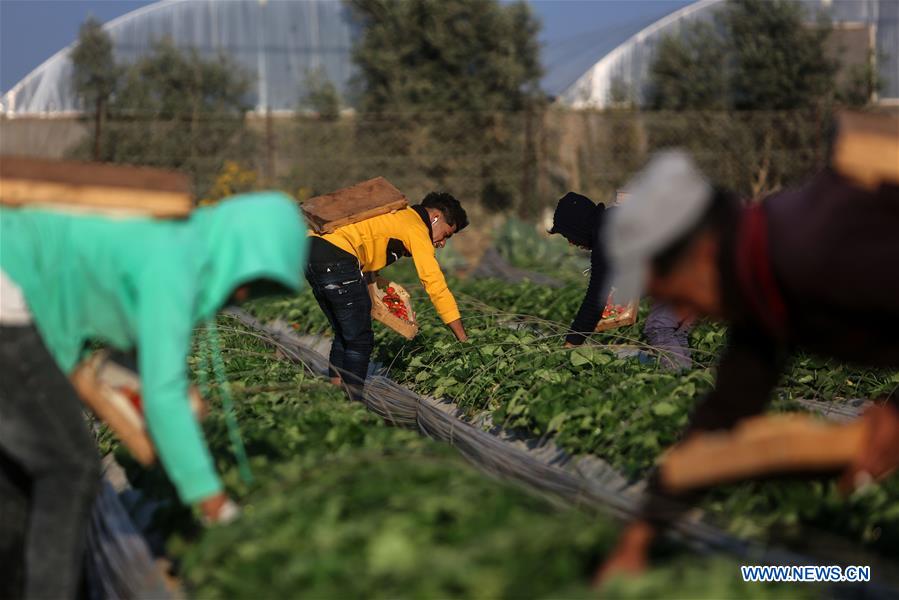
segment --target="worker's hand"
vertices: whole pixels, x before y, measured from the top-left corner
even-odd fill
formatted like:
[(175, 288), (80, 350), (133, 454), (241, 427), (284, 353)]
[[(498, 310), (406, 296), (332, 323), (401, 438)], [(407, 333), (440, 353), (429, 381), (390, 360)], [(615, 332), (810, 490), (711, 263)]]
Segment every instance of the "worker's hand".
[(220, 492), (203, 500), (198, 503), (204, 525), (226, 524), (236, 519), (240, 513), (240, 509), (224, 492)]
[(595, 574), (593, 582), (594, 587), (599, 587), (605, 583), (611, 578), (618, 575), (635, 575), (643, 572), (647, 565), (647, 558), (650, 546), (656, 535), (655, 528), (647, 521), (639, 520), (630, 524), (621, 535), (616, 546)]
[(563, 348), (568, 349), (574, 348), (577, 347), (576, 345), (571, 343), (571, 342), (566, 341), (563, 346)]
[(894, 404), (889, 403), (870, 407), (862, 417), (865, 427), (865, 440), (861, 453), (844, 473), (839, 483), (840, 492), (847, 494), (868, 483), (885, 478), (899, 467), (899, 408)]
[(461, 318), (446, 324), (451, 330), (455, 336), (458, 341), (463, 342), (468, 341), (468, 337), (463, 325)]

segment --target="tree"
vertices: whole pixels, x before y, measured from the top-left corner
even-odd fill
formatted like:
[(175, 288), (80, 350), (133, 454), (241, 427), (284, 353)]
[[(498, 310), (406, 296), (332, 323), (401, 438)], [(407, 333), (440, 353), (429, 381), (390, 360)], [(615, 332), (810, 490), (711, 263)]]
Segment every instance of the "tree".
[(884, 85), (884, 81), (880, 76), (876, 67), (876, 54), (872, 49), (868, 54), (868, 60), (863, 64), (854, 65), (846, 71), (846, 80), (837, 93), (840, 102), (852, 107), (862, 107), (871, 102)]
[(661, 40), (650, 68), (649, 107), (657, 109), (680, 110), (732, 108), (738, 110), (792, 110), (811, 107), (834, 99), (838, 64), (827, 56), (826, 43), (831, 31), (830, 22), (820, 17), (814, 26), (807, 25), (802, 4), (783, 0), (732, 0), (715, 15), (714, 23), (700, 22), (689, 25), (680, 35), (669, 35)]
[(93, 147), (93, 160), (101, 160), (101, 148), (102, 126), (110, 99), (115, 91), (121, 70), (115, 63), (111, 38), (102, 28), (102, 23), (90, 17), (80, 28), (78, 40), (70, 55), (73, 65), (73, 87), (84, 109), (92, 111), (94, 124)]
[(730, 89), (734, 108), (741, 110), (790, 110), (815, 107), (820, 103), (831, 101), (835, 93), (838, 64), (827, 55), (826, 43), (831, 31), (831, 23), (821, 16), (813, 27), (805, 24), (804, 7), (798, 2), (759, 0), (730, 1), (723, 14), (729, 48), (734, 64)]
[(108, 105), (109, 121), (102, 134), (101, 160), (184, 170), (193, 176), (198, 195), (202, 196), (209, 188), (220, 171), (226, 158), (250, 153), (239, 145), (250, 142), (245, 125), (245, 116), (248, 109), (245, 99), (249, 89), (250, 80), (239, 67), (223, 56), (209, 60), (201, 58), (195, 50), (181, 51), (167, 39), (156, 44), (149, 55), (141, 58), (125, 70), (117, 92)]
[(825, 157), (826, 129), (837, 101), (853, 94), (837, 88), (838, 62), (829, 57), (826, 45), (832, 27), (827, 19), (820, 17), (811, 23), (801, 3), (778, 0), (731, 0), (716, 15), (713, 23), (693, 25), (680, 35), (663, 38), (650, 68), (649, 108), (671, 112), (650, 118), (650, 142), (653, 147), (676, 145), (689, 147), (712, 178), (744, 194), (758, 196), (799, 179), (821, 166)]
[(726, 75), (726, 44), (712, 24), (703, 22), (688, 25), (683, 37), (667, 36), (661, 40), (650, 68), (651, 87), (648, 97), (648, 107), (657, 110), (669, 110), (724, 109), (728, 103), (728, 93)]
[(527, 125), (540, 101), (539, 78), (541, 74), (537, 36), (540, 26), (525, 3), (501, 4), (493, 0), (350, 0), (351, 10), (363, 30), (352, 53), (359, 72), (356, 82), (364, 124), (363, 135), (375, 140), (378, 148), (401, 160), (382, 165), (402, 178), (401, 169), (414, 169), (427, 175), (435, 186), (451, 186), (457, 194), (479, 196), (486, 206), (497, 209), (509, 207), (517, 195), (514, 183), (523, 164), (530, 160), (526, 151)]
[(305, 79), (305, 85), (307, 92), (303, 98), (304, 104), (312, 109), (318, 115), (319, 119), (326, 121), (337, 121), (340, 116), (340, 97), (336, 88), (322, 69), (307, 71)]

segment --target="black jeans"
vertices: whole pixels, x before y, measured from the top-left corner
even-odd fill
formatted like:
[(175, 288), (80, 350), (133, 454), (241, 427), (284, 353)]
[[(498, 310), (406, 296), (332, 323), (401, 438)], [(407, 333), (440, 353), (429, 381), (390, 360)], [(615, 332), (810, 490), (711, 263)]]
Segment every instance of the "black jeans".
[(330, 366), (329, 373), (331, 377), (340, 376), (349, 387), (351, 399), (360, 399), (374, 344), (374, 338), (371, 320), (371, 303), (366, 284), (357, 261), (348, 259), (326, 264), (309, 263), (306, 270), (306, 277), (318, 302), (334, 331), (334, 337), (329, 358)]
[[(100, 466), (94, 442), (82, 414), (81, 403), (68, 379), (60, 370), (34, 327), (0, 327), (0, 488), (5, 494), (4, 502), (0, 502), (0, 547), (0, 553), (13, 560), (0, 566), (0, 571), (21, 583), (21, 570), (24, 563), (24, 595), (28, 598), (74, 598), (79, 588), (87, 527), (91, 509), (99, 488)], [(23, 594), (20, 589), (11, 591), (15, 597)], [(24, 562), (21, 549), (24, 540)]]

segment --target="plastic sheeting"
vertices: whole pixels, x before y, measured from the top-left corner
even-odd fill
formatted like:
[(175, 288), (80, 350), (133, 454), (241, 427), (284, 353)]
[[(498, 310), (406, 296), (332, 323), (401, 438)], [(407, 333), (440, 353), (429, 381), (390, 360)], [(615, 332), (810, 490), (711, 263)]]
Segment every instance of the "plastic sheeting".
[[(248, 72), (254, 81), (249, 103), (261, 112), (268, 110), (295, 110), (307, 92), (305, 84), (308, 72), (319, 69), (344, 95), (352, 74), (351, 56), (353, 29), (347, 9), (342, 2), (331, 0), (167, 0), (136, 10), (106, 24), (104, 28), (113, 39), (116, 61), (128, 63), (147, 53), (155, 42), (168, 38), (180, 49), (196, 49), (203, 57), (212, 58), (222, 54), (227, 55)], [(67, 113), (80, 110), (71, 84), (72, 66), (69, 56), (72, 46), (68, 46), (40, 65), (0, 99), (0, 110), (7, 116)]]
[[(561, 102), (576, 108), (603, 108), (611, 104), (612, 85), (619, 81), (638, 103), (644, 101), (649, 69), (656, 46), (665, 36), (678, 34), (690, 23), (710, 21), (726, 0), (700, 0), (657, 21), (638, 32), (603, 56), (574, 83), (560, 95)], [(881, 100), (890, 103), (899, 103), (899, 3), (895, 0), (802, 0), (811, 16), (818, 10), (828, 13), (835, 24), (864, 24), (871, 27), (875, 37), (874, 44), (877, 54), (877, 66), (884, 85), (879, 94)]]

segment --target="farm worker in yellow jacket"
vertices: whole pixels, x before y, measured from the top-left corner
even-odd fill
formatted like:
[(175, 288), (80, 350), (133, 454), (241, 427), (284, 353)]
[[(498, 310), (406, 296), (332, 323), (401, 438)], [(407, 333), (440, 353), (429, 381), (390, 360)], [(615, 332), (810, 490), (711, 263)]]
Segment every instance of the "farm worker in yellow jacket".
[(340, 227), (332, 233), (320, 235), (310, 232), (310, 256), (305, 275), (318, 302), (334, 330), (334, 338), (330, 354), (330, 375), (334, 384), (347, 383), (352, 397), (360, 398), (374, 343), (370, 312), (372, 307), (364, 274), (376, 272), (404, 256), (412, 256), (419, 277), (439, 315), (460, 342), (467, 339), (456, 302), (448, 287), (435, 255), (435, 249), (443, 247), (448, 239), (468, 225), (467, 215), (457, 199), (450, 194), (432, 192), (423, 199), (421, 204)]

